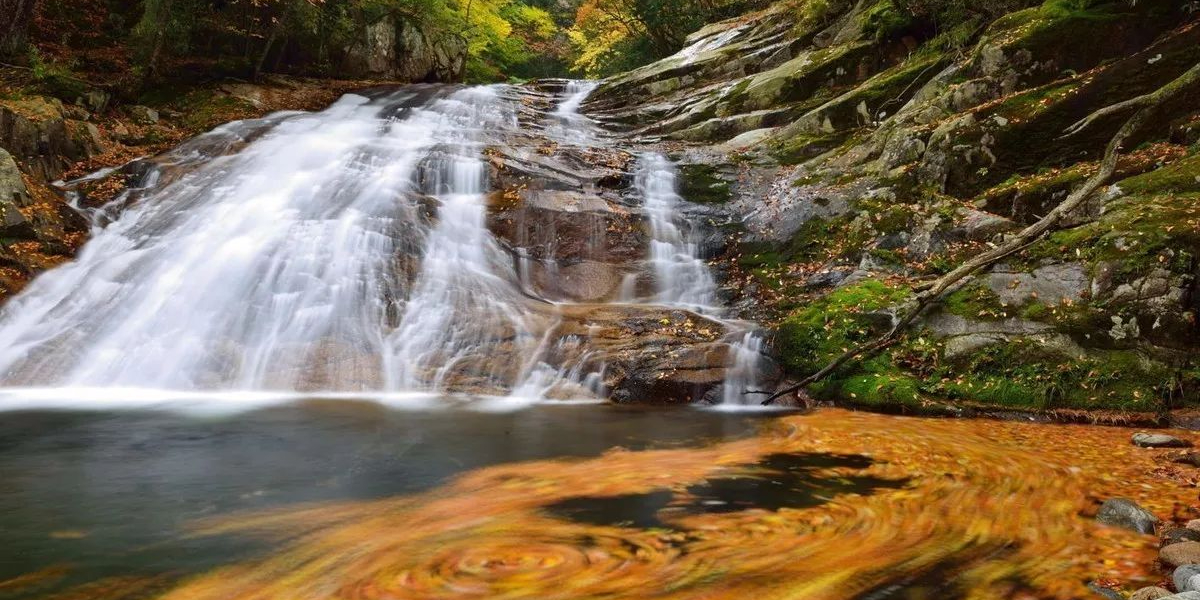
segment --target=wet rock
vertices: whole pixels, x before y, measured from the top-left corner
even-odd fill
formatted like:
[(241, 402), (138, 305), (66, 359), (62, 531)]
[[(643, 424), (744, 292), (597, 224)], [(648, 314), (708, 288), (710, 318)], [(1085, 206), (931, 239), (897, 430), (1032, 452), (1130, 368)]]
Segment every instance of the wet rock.
[(1200, 565), (1190, 564), (1178, 566), (1172, 573), (1172, 580), (1177, 590), (1181, 591), (1200, 591)]
[(1140, 432), (1132, 435), (1132, 443), (1137, 446), (1145, 448), (1173, 448), (1190, 447), (1192, 443), (1166, 434), (1156, 434)]
[(158, 111), (143, 105), (135, 105), (127, 108), (126, 112), (135, 123), (142, 125), (150, 125), (157, 124), (160, 118)]
[(1130, 600), (1158, 600), (1172, 595), (1172, 592), (1160, 587), (1145, 587), (1136, 591), (1130, 596)]
[(1094, 592), (1095, 596), (1109, 600), (1125, 600), (1125, 597), (1121, 593), (1116, 590), (1098, 585), (1099, 584), (1093, 582), (1087, 585), (1088, 589)]
[(1105, 501), (1101, 506), (1095, 519), (1102, 524), (1119, 527), (1146, 534), (1153, 534), (1159, 521), (1157, 517), (1131, 500), (1124, 498), (1113, 498)]
[(1195, 565), (1200, 564), (1200, 542), (1187, 541), (1167, 546), (1161, 549), (1159, 556), (1159, 560), (1166, 565), (1172, 568), (1179, 567), (1185, 565)]
[(1191, 451), (1174, 458), (1172, 462), (1189, 465), (1195, 467), (1200, 467), (1200, 452)]
[(1191, 541), (1200, 542), (1200, 531), (1184, 528), (1173, 528), (1164, 532), (1162, 536), (1162, 547), (1182, 542)]

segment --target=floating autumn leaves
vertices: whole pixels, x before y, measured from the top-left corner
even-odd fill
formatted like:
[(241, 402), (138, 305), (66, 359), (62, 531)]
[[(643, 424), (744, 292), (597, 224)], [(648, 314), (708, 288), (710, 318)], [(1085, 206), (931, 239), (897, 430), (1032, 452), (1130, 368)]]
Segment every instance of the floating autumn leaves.
[(1164, 516), (1195, 502), (1193, 486), (1155, 470), (1157, 451), (1132, 448), (1127, 430), (1105, 427), (899, 418), (832, 410), (771, 421), (757, 437), (703, 448), (633, 452), (618, 450), (587, 460), (555, 460), (503, 465), (468, 473), (438, 490), (399, 499), (329, 505), (246, 516), (201, 524), (194, 535), (239, 534), (274, 539), (281, 548), (273, 555), (185, 580), (160, 597), (170, 600), (439, 599), (481, 598), (800, 599), (858, 598), (884, 588), (965, 598), (1086, 598), (1085, 582), (1104, 579), (1135, 585), (1158, 580), (1151, 570), (1155, 539), (1099, 526), (1088, 515), (1099, 499), (1126, 495)]

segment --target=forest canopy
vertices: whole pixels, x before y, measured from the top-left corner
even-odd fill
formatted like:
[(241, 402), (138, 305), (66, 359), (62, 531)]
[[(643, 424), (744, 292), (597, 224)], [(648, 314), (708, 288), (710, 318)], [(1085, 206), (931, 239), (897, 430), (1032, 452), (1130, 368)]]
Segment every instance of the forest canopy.
[[(453, 77), (459, 81), (484, 82), (559, 76), (601, 77), (657, 60), (680, 50), (687, 35), (708, 23), (764, 5), (761, 0), (139, 0), (0, 0), (0, 51), (6, 62), (26, 65), (52, 84), (67, 85), (80, 74), (135, 88), (163, 80), (230, 77), (256, 78), (267, 72), (324, 77), (356, 76), (363, 53), (381, 44), (423, 41), (442, 54), (461, 55)], [(381, 38), (376, 27), (383, 21), (400, 24), (399, 39)], [(448, 80), (443, 74), (429, 79)]]

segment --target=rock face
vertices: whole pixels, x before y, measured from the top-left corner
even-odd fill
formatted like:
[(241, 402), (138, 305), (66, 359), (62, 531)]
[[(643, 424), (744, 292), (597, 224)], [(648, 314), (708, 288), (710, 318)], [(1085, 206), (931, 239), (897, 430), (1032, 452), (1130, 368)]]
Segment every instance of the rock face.
[(350, 73), (367, 77), (410, 82), (461, 82), (465, 66), (466, 52), (465, 41), (459, 36), (443, 32), (427, 32), (418, 25), (391, 17), (386, 17), (367, 27), (359, 44), (347, 50), (346, 67)]
[(1157, 517), (1130, 500), (1122, 498), (1106, 500), (1100, 508), (1096, 517), (1097, 521), (1104, 524), (1123, 528), (1145, 534), (1153, 534), (1159, 521)]
[(101, 141), (98, 130), (92, 124), (67, 118), (62, 103), (56, 98), (33, 97), (24, 99), (0, 101), (0, 146), (26, 166), (31, 175), (41, 180), (54, 180), (71, 164), (98, 154), (101, 150)]
[[(786, 2), (701, 30), (687, 40), (692, 50), (608, 80), (590, 103), (605, 124), (635, 135), (672, 140), (699, 189), (718, 189), (742, 228), (728, 260), (740, 274), (734, 296), (759, 319), (781, 323), (830, 294), (876, 279), (900, 288), (937, 276), (1047, 214), (1091, 173), (1121, 119), (1099, 120), (1078, 136), (1063, 136), (1064, 129), (1100, 108), (1158, 89), (1200, 61), (1200, 31), (1193, 15), (1169, 0), (1138, 2), (1126, 17), (1091, 19), (1036, 5), (999, 16), (964, 44), (970, 49), (955, 57), (934, 49), (919, 28), (880, 31), (870, 17), (885, 2), (828, 2), (820, 19), (800, 19)], [(866, 376), (909, 381), (924, 395), (1029, 407), (1133, 408), (1152, 412), (1176, 365), (1200, 351), (1197, 213), (1200, 208), (1200, 158), (1194, 152), (1196, 107), (1180, 103), (1165, 108), (1161, 125), (1140, 134), (1148, 149), (1127, 150), (1109, 187), (1066, 218), (1065, 228), (978, 275), (917, 324), (922, 344), (901, 343), (867, 368)], [(1180, 394), (1200, 401), (1199, 376), (1186, 375)], [(931, 343), (937, 356), (914, 366), (912, 356), (929, 354)], [(1084, 38), (1098, 41), (1084, 48), (1063, 41)], [(775, 344), (780, 354), (803, 344)], [(850, 307), (830, 320), (855, 317)]]
[(17, 165), (12, 156), (0, 147), (0, 238), (27, 238), (32, 236), (33, 232), (32, 225), (19, 209), (29, 206), (32, 201)]

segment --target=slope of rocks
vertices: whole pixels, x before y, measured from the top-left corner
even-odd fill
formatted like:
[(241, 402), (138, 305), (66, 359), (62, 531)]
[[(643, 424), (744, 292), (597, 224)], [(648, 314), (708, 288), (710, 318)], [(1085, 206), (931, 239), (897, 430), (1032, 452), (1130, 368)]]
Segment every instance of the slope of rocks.
[[(919, 285), (1043, 216), (1094, 170), (1109, 138), (1128, 115), (1112, 114), (1076, 135), (1064, 135), (1066, 128), (1100, 108), (1158, 89), (1200, 61), (1200, 17), (1184, 3), (1168, 1), (1070, 3), (1052, 0), (941, 31), (914, 23), (890, 24), (879, 16), (890, 2), (831, 2), (821, 15), (807, 14), (806, 3), (786, 3), (699, 31), (682, 54), (605, 82), (588, 107), (610, 126), (668, 147), (699, 186), (727, 190), (725, 208), (738, 216), (737, 244), (723, 257), (730, 274), (726, 286), (746, 313), (774, 326), (774, 351), (795, 377), (807, 375), (847, 347), (888, 329), (894, 309)], [(956, 290), (896, 347), (839, 373), (813, 390), (819, 395), (851, 402), (915, 406), (943, 401), (1044, 408), (1071, 407), (1158, 410), (1200, 398), (1200, 328), (1197, 324), (1200, 235), (1200, 90), (1188, 90), (1126, 148), (1113, 182), (1060, 230)]]

